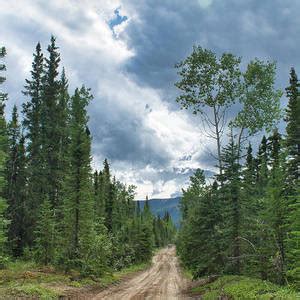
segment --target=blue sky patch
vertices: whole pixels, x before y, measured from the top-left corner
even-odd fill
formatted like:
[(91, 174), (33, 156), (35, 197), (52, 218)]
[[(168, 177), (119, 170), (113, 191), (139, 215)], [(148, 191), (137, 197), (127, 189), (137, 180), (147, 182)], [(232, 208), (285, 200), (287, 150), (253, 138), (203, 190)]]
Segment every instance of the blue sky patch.
[(120, 13), (120, 11), (121, 7), (120, 7), (116, 9), (115, 8), (114, 15), (115, 15), (113, 19), (112, 19), (108, 22), (109, 26), (113, 31), (114, 29), (114, 27), (121, 24), (122, 23), (128, 20), (128, 17), (126, 16), (122, 16)]

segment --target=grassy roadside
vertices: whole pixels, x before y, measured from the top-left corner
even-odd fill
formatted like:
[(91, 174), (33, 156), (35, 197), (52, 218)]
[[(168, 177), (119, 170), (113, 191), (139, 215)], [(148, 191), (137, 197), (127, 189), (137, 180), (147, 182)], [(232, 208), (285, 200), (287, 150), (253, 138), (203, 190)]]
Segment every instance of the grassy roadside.
[(276, 299), (293, 300), (300, 299), (300, 294), (288, 287), (283, 287), (270, 283), (270, 282), (244, 276), (239, 276), (227, 275), (218, 278), (213, 282), (197, 286), (191, 289), (191, 295), (196, 296), (201, 296), (201, 299), (207, 300), (224, 299), (242, 299), (240, 300), (255, 299), (263, 300), (272, 299)]
[(146, 269), (151, 264), (143, 264), (135, 265), (117, 272), (110, 274), (109, 272), (100, 278), (82, 278), (75, 273), (65, 274), (56, 270), (52, 267), (41, 267), (31, 262), (17, 261), (19, 262), (10, 263), (7, 269), (3, 270), (0, 270), (0, 299), (8, 299), (21, 298), (23, 297), (27, 299), (57, 299), (61, 296), (65, 296), (70, 294), (74, 295), (78, 292), (84, 291), (84, 289), (94, 290), (100, 290), (110, 285), (118, 282), (134, 273)]

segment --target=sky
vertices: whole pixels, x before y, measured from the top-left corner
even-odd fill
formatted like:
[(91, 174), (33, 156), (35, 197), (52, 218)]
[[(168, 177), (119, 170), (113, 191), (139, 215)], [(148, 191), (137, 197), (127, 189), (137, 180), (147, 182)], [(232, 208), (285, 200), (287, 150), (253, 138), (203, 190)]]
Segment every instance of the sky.
[(26, 78), (30, 78), (32, 56), (36, 43), (40, 41), (45, 53), (52, 33), (57, 39), (57, 44), (60, 48), (62, 63), (70, 83), (70, 92), (83, 84), (91, 88), (94, 98), (88, 109), (90, 117), (89, 125), (93, 136), (93, 168), (101, 169), (104, 158), (108, 158), (114, 175), (122, 182), (137, 185), (137, 199), (144, 199), (147, 195), (151, 198), (166, 198), (180, 195), (182, 188), (186, 187), (189, 179), (195, 169), (202, 168), (209, 177), (214, 173), (216, 163), (209, 154), (209, 149), (213, 149), (214, 144), (203, 132), (199, 116), (192, 115), (190, 111), (182, 110), (175, 100), (178, 92), (174, 84), (178, 79), (174, 66), (191, 53), (194, 44), (210, 49), (218, 54), (229, 52), (241, 57), (245, 63), (254, 58), (277, 61), (276, 87), (282, 89), (287, 86), (290, 67), (294, 66), (296, 70), (300, 62), (300, 52), (297, 46), (300, 41), (300, 20), (298, 16), (300, 9), (300, 0), (188, 0), (96, 0), (0, 0), (0, 16), (2, 25), (0, 29), (0, 41), (7, 49), (8, 54), (5, 61), (7, 66), (5, 89), (8, 93), (7, 115), (15, 103), (19, 106), (26, 100), (21, 92)]

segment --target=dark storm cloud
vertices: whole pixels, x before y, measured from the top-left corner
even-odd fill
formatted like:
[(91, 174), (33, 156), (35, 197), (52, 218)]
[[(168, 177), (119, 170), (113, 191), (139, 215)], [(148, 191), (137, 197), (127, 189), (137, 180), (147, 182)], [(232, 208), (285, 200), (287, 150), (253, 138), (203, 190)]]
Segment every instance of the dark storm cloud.
[(300, 53), (297, 46), (300, 41), (300, 21), (298, 17), (300, 2), (293, 0), (285, 1), (275, 0), (258, 1), (250, 0), (246, 1), (232, 0), (213, 0), (210, 6), (205, 8), (200, 5), (201, 0), (193, 0), (189, 1), (173, 0), (162, 1), (158, 0), (144, 1), (130, 1), (131, 5), (135, 6), (142, 21), (137, 23), (133, 20), (130, 24), (126, 32), (129, 43), (138, 54), (130, 60), (127, 66), (128, 70), (135, 73), (138, 79), (145, 84), (171, 91), (172, 96), (176, 93), (173, 87), (176, 77), (175, 63), (181, 60), (191, 52), (192, 45), (197, 44), (210, 49), (218, 53), (229, 51), (239, 56), (244, 57), (246, 61), (255, 57), (278, 61), (278, 85), (283, 88), (287, 82), (288, 72), (291, 65), (300, 65)]
[[(166, 167), (170, 159), (170, 158), (160, 141), (155, 139), (152, 131), (144, 126), (141, 120), (132, 115), (120, 112), (120, 113), (116, 119), (110, 119), (109, 108), (107, 110), (99, 111), (97, 115), (91, 117), (91, 126), (93, 133), (94, 149), (96, 153), (100, 153), (105, 157), (113, 161), (126, 161), (129, 163), (133, 163), (138, 167), (142, 168), (146, 165), (150, 165), (153, 167)], [(97, 121), (102, 117), (101, 127)]]

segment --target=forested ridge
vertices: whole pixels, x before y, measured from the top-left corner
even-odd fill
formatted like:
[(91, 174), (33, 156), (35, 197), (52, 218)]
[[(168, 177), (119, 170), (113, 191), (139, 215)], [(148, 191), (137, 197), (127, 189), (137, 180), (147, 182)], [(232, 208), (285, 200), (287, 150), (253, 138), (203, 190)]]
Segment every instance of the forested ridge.
[[(200, 47), (194, 47), (192, 54), (177, 66), (180, 79), (176, 85), (181, 92), (177, 99), (183, 108), (190, 109), (203, 120), (206, 136), (215, 140), (218, 152), (215, 156), (219, 171), (210, 182), (206, 180), (203, 170), (198, 169), (191, 178), (189, 187), (183, 190), (183, 196), (181, 200), (182, 222), (177, 241), (178, 253), (185, 267), (190, 270), (195, 278), (210, 275), (222, 275), (227, 274), (253, 276), (279, 284), (300, 287), (300, 191), (299, 187), (300, 159), (300, 86), (295, 69), (291, 68), (289, 82), (285, 92), (288, 102), (286, 109), (280, 109), (280, 98), (282, 93), (274, 88), (276, 63), (256, 59), (250, 62), (242, 72), (241, 59), (228, 52), (218, 56), (211, 51)], [(259, 145), (251, 145), (251, 138), (261, 132), (265, 132)], [(285, 124), (285, 130), (281, 132), (276, 128), (277, 122), (282, 120)], [(225, 118), (229, 112), (231, 118)]]
[[(15, 260), (34, 261), (41, 265), (50, 265), (64, 272), (76, 271), (81, 276), (100, 276), (132, 265), (149, 262), (155, 248), (164, 246), (174, 239), (175, 228), (168, 213), (161, 217), (152, 215), (147, 201), (142, 211), (139, 206), (139, 202), (134, 201), (135, 187), (126, 185), (118, 181), (111, 173), (109, 162), (105, 159), (102, 170), (93, 171), (91, 165), (92, 158), (91, 153), (92, 136), (88, 126), (87, 106), (93, 98), (90, 89), (84, 86), (76, 88), (74, 92), (70, 93), (66, 72), (61, 66), (61, 57), (53, 35), (45, 55), (39, 42), (34, 52), (30, 79), (26, 79), (23, 91), (24, 99), (21, 112), (14, 106), (11, 117), (6, 120), (4, 113), (5, 103), (15, 99), (9, 99), (7, 94), (1, 93), (0, 106), (0, 266), (5, 269), (9, 263)], [(5, 64), (1, 63), (0, 84), (5, 81)], [(1, 48), (1, 59), (4, 63), (5, 48)]]

